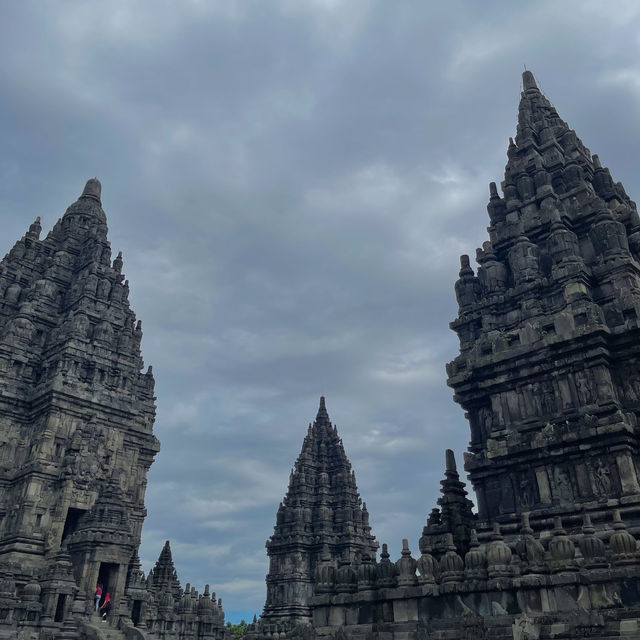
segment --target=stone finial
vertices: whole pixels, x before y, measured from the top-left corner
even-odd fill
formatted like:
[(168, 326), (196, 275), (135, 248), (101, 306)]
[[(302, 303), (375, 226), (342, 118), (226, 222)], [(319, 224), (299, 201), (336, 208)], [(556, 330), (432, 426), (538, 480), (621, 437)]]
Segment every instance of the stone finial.
[(396, 585), (396, 572), (397, 574), (396, 566), (390, 560), (390, 556), (388, 552), (388, 544), (383, 543), (380, 557), (380, 561), (377, 568), (377, 580), (378, 586), (385, 587), (392, 587)]
[(460, 582), (463, 578), (464, 572), (464, 561), (457, 552), (451, 533), (447, 533), (445, 542), (447, 550), (440, 562), (440, 578), (442, 583)]
[(597, 154), (593, 154), (592, 159), (593, 165), (595, 169), (601, 169), (602, 167), (601, 162), (598, 155)]
[(584, 563), (587, 568), (606, 567), (605, 552), (605, 545), (603, 541), (595, 535), (595, 529), (592, 524), (591, 519), (589, 514), (585, 512), (583, 515), (583, 520), (582, 535), (579, 540), (579, 547), (584, 559)]
[(431, 554), (431, 548), (428, 544), (428, 542), (423, 542), (425, 543), (420, 545), (421, 551), (421, 555), (416, 564), (418, 572), (418, 580), (419, 584), (436, 584), (436, 577), (439, 572), (439, 565), (436, 559)]
[(325, 397), (321, 396), (318, 410), (316, 418), (316, 422), (325, 421), (329, 421), (329, 418), (325, 403)]
[(474, 273), (470, 265), (470, 259), (468, 254), (464, 254), (460, 256), (460, 264), (461, 266), (459, 274), (461, 278), (465, 276), (473, 276)]
[(377, 573), (376, 566), (367, 552), (362, 555), (361, 561), (357, 568), (358, 584), (358, 591), (366, 590), (375, 588)]
[(83, 198), (90, 198), (95, 200), (99, 203), (101, 203), (101, 185), (100, 181), (96, 178), (92, 178), (87, 181), (81, 196)]
[(522, 522), (520, 532), (521, 534), (515, 545), (516, 552), (520, 558), (522, 564), (521, 569), (523, 573), (539, 573), (544, 570), (544, 564), (545, 552), (544, 548), (538, 540), (533, 535), (534, 532), (531, 526), (528, 512), (522, 512)]
[(495, 182), (490, 182), (489, 187), (490, 195), (490, 199), (499, 199), (500, 197), (498, 193), (497, 186)]
[(560, 571), (575, 570), (575, 545), (567, 535), (563, 527), (561, 516), (554, 516), (554, 527), (552, 531), (553, 536), (549, 543), (549, 550), (551, 558), (553, 571)]
[(445, 470), (448, 472), (457, 472), (457, 469), (454, 452), (450, 449), (446, 449), (445, 454)]
[(41, 224), (41, 220), (40, 216), (37, 216), (34, 222), (30, 226), (28, 231), (27, 236), (33, 239), (38, 240), (42, 229)]
[(529, 70), (525, 70), (522, 75), (523, 86), (523, 90), (526, 91), (532, 89), (539, 90), (534, 77), (533, 73)]
[(609, 540), (609, 544), (613, 559), (615, 564), (626, 564), (638, 562), (637, 543), (633, 535), (628, 532), (625, 524), (622, 520), (619, 508), (613, 510), (613, 527), (614, 531)]
[(510, 567), (512, 559), (512, 554), (511, 550), (504, 541), (500, 526), (498, 522), (494, 522), (493, 529), (491, 536), (491, 541), (487, 546), (487, 562), (488, 574), (490, 578), (506, 577), (512, 573)]
[(121, 273), (122, 268), (123, 264), (122, 253), (120, 250), (113, 262), (113, 268), (118, 274)]
[(469, 549), (464, 558), (465, 566), (465, 578), (470, 579), (485, 579), (487, 576), (487, 559), (485, 550), (482, 548), (478, 539), (476, 530), (472, 528), (470, 536)]
[(417, 581), (416, 574), (416, 560), (411, 556), (411, 552), (409, 548), (407, 539), (402, 539), (402, 547), (401, 558), (396, 562), (396, 566), (398, 574), (398, 586), (411, 586), (415, 585)]

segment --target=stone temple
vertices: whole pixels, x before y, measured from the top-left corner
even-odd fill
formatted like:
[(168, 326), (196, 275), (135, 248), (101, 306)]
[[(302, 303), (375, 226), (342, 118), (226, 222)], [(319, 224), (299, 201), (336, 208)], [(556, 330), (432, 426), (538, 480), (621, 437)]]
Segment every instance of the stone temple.
[[(152, 431), (155, 415), (154, 380), (151, 367), (144, 373), (140, 349), (141, 327), (128, 303), (128, 281), (124, 280), (120, 253), (112, 262), (99, 180), (92, 179), (43, 241), (38, 218), (0, 263), (0, 522), (0, 638), (39, 639), (110, 637), (210, 640), (222, 638), (224, 617), (220, 602), (205, 589), (204, 594), (179, 586), (168, 541), (152, 571), (145, 579), (137, 556), (145, 510), (146, 475), (160, 446)], [(112, 635), (107, 636), (93, 610), (97, 582), (110, 594), (112, 604), (108, 626)]]
[[(640, 346), (640, 219), (634, 202), (560, 117), (527, 70), (524, 76), (516, 136), (509, 144), (501, 197), (494, 182), (490, 186), (488, 239), (477, 252), (477, 273), (464, 255), (455, 289), (460, 311), (451, 326), (460, 339), (460, 354), (447, 366), (448, 382), (470, 425), (471, 439), (463, 464), (476, 497), (472, 502), (451, 450), (446, 451), (440, 499), (428, 515), (414, 555), (406, 539), (399, 559), (392, 560), (384, 543), (380, 552), (341, 440), (321, 398), (317, 415), (307, 432), (267, 545), (269, 564), (264, 612), (247, 630), (246, 640), (463, 640), (640, 639), (640, 486), (639, 482)], [(37, 219), (0, 264), (0, 588), (0, 639), (41, 640), (221, 640), (226, 636), (220, 599), (179, 584), (168, 541), (152, 571), (145, 578), (138, 558), (147, 472), (160, 446), (152, 431), (155, 411), (152, 369), (143, 372), (140, 325), (129, 307), (120, 254), (112, 262), (98, 180), (93, 180), (43, 241)], [(106, 623), (93, 613), (95, 584), (101, 582), (113, 597)]]
[[(439, 505), (429, 513), (414, 557), (405, 539), (401, 557), (392, 562), (385, 544), (376, 562), (375, 547), (342, 447), (317, 446), (318, 433), (337, 441), (337, 434), (328, 428), (324, 402), (305, 440), (267, 548), (271, 560), (264, 613), (249, 629), (248, 638), (309, 638), (405, 640), (612, 638), (640, 639), (640, 495), (640, 424), (640, 219), (634, 202), (562, 119), (526, 70), (519, 108), (516, 138), (509, 141), (502, 193), (490, 183), (488, 239), (477, 252), (477, 274), (464, 254), (455, 288), (460, 314), (450, 325), (460, 339), (460, 353), (447, 367), (448, 381), (470, 424), (471, 438), (464, 464), (476, 496), (477, 513), (460, 478), (452, 451), (447, 451)], [(324, 477), (324, 470), (335, 466), (337, 473)], [(293, 552), (299, 555), (296, 563), (287, 562)]]

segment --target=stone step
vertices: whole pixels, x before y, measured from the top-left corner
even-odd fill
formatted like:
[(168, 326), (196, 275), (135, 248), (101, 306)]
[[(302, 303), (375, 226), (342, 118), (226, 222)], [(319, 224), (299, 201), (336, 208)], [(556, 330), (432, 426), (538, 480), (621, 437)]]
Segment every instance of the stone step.
[(103, 621), (101, 617), (94, 615), (89, 623), (86, 623), (86, 627), (90, 628), (100, 640), (125, 640), (124, 634), (119, 630), (109, 625), (109, 622)]

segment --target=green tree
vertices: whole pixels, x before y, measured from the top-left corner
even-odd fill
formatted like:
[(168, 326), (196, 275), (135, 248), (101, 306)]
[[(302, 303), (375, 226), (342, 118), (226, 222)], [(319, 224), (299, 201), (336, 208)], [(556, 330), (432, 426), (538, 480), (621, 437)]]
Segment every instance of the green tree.
[(227, 631), (231, 636), (235, 640), (240, 640), (244, 635), (248, 627), (248, 623), (243, 619), (237, 624), (232, 624), (229, 620), (226, 624)]

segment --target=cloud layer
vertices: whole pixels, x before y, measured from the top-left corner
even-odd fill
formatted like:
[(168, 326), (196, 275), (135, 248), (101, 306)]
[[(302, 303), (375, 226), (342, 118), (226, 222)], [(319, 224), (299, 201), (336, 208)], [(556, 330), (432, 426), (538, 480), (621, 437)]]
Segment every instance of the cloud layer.
[(457, 314), (453, 289), (460, 253), (470, 253), (486, 239), (487, 182), (501, 180), (508, 136), (513, 135), (523, 64), (530, 68), (561, 114), (637, 200), (640, 196), (640, 12), (635, 1), (618, 1), (612, 6), (590, 1), (520, 3), (455, 1), (446, 3), (320, 0), (305, 2), (123, 0), (4, 3), (0, 23), (0, 139), (0, 209), (6, 251), (38, 214), (48, 230), (93, 174), (101, 178), (112, 246), (123, 250), (132, 303), (144, 329), (143, 354), (156, 373), (158, 402), (156, 431), (163, 448), (150, 472), (142, 555), (147, 570), (169, 537), (182, 583), (212, 584), (232, 620), (262, 610), (267, 539), (290, 471), (321, 393), (344, 441), (377, 537), (399, 555), (401, 537), (409, 537), (414, 549), (426, 516), (437, 498), (445, 446), (464, 451), (469, 429), (445, 382), (444, 363), (455, 356), (458, 344), (447, 323)]

